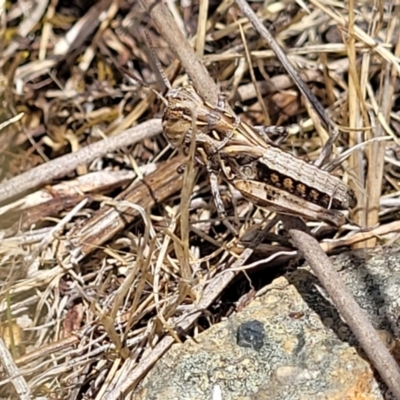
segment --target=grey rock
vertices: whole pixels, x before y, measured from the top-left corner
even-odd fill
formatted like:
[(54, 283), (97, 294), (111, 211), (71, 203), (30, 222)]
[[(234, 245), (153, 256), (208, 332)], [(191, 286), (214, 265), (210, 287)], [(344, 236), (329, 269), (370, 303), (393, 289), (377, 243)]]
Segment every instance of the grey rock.
[[(392, 399), (384, 385), (376, 380), (376, 375), (356, 340), (327, 297), (316, 278), (308, 267), (304, 266), (285, 276), (277, 279), (263, 289), (261, 294), (241, 312), (214, 326), (196, 337), (196, 342), (188, 341), (182, 345), (174, 345), (156, 365), (136, 390), (134, 398), (150, 400), (211, 400), (215, 389), (220, 389), (223, 400), (259, 400), (263, 399), (284, 400), (332, 399), (365, 400)], [(400, 333), (400, 249), (388, 249), (373, 253), (361, 251), (344, 254), (334, 259), (334, 265), (360, 305), (367, 311), (373, 324), (381, 333), (395, 357), (399, 360), (398, 340)]]

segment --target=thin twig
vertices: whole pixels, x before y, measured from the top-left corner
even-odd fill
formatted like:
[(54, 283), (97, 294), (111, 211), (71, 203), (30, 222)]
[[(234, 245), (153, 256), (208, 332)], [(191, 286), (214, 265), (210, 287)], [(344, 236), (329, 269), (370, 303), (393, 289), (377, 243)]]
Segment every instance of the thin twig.
[(193, 82), (193, 84), (203, 98), (215, 106), (218, 101), (218, 89), (214, 81), (212, 80), (203, 64), (195, 53), (175, 22), (170, 13), (163, 3), (156, 0), (139, 0), (143, 7), (147, 10), (155, 24), (159, 33), (167, 42), (180, 61)]
[[(329, 158), (332, 152), (333, 145), (338, 136), (338, 129), (334, 123), (327, 114), (321, 104), (305, 83), (298, 72), (294, 68), (286, 55), (282, 49), (245, 0), (236, 0), (237, 5), (259, 33), (267, 42), (294, 82), (305, 98), (309, 101), (321, 120), (322, 120), (329, 133), (329, 138), (324, 144), (318, 158), (314, 161), (314, 165), (321, 167)], [(316, 121), (315, 123), (316, 127), (318, 125)]]
[(285, 54), (282, 49), (268, 30), (262, 23), (245, 0), (236, 0), (237, 4), (243, 13), (249, 20), (258, 33), (264, 38), (295, 83), (304, 96), (309, 100), (326, 126), (326, 127), (335, 128), (335, 125), (328, 116), (318, 100), (301, 78), (298, 72), (294, 68)]
[(127, 202), (139, 205), (146, 209), (154, 206), (156, 202), (161, 202), (170, 196), (181, 190), (184, 176), (176, 171), (183, 165), (184, 157), (176, 157), (171, 160), (160, 164), (156, 170), (127, 189), (115, 198), (115, 206), (105, 206), (84, 224), (77, 226), (77, 228), (71, 230), (68, 236), (74, 249), (74, 254), (78, 254), (76, 260), (79, 261), (114, 236), (140, 215), (138, 211), (123, 204)]
[(18, 368), (15, 363), (12, 356), (8, 350), (2, 338), (0, 336), (0, 360), (12, 383), (18, 395), (18, 398), (22, 400), (27, 400), (32, 398), (29, 388), (25, 379), (20, 373)]
[(23, 194), (30, 190), (34, 189), (56, 179), (63, 177), (72, 172), (79, 166), (90, 162), (96, 158), (103, 156), (108, 153), (131, 145), (146, 138), (150, 138), (162, 132), (161, 121), (158, 119), (154, 119), (127, 130), (120, 134), (85, 147), (75, 152), (59, 157), (37, 167), (31, 169), (5, 182), (0, 185), (0, 204)]
[[(322, 250), (318, 242), (311, 236), (303, 231), (290, 227), (288, 232), (292, 238), (295, 245), (304, 255), (308, 263), (329, 295), (338, 310), (346, 322), (373, 364), (379, 372), (381, 377), (386, 383), (391, 391), (400, 399), (400, 369), (373, 327), (366, 314), (360, 307), (351, 294), (334, 268), (330, 260)], [(290, 224), (287, 218), (285, 226), (289, 227)]]

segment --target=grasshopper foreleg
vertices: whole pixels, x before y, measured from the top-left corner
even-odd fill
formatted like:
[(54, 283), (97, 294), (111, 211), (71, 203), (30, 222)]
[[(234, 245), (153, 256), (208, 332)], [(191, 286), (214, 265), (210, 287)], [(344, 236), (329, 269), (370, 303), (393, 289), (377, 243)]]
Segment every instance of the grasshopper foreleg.
[(237, 236), (238, 232), (237, 231), (226, 218), (226, 212), (221, 196), (218, 186), (218, 174), (215, 170), (210, 161), (207, 165), (207, 169), (209, 176), (210, 184), (211, 188), (211, 192), (214, 198), (214, 202), (219, 216), (220, 218), (231, 233)]
[(279, 145), (287, 139), (288, 135), (288, 131), (286, 127), (280, 126), (255, 126), (253, 127), (265, 142), (275, 145)]

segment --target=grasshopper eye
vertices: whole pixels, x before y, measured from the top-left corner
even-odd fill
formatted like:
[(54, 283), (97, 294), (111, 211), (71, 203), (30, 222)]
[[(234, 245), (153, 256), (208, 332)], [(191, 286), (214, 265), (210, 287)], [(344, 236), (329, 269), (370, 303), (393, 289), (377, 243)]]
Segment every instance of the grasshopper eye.
[(180, 165), (176, 170), (179, 175), (180, 175), (184, 174), (185, 170), (185, 166), (184, 165)]
[(254, 166), (255, 165), (249, 164), (240, 167), (240, 171), (243, 176), (243, 178), (248, 179), (255, 179), (257, 176), (257, 172)]

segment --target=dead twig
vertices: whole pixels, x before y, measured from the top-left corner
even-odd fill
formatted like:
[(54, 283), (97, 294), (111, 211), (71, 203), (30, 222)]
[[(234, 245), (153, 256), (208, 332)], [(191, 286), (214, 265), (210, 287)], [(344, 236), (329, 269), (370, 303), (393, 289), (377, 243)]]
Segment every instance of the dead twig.
[(326, 142), (319, 158), (315, 162), (315, 166), (322, 166), (329, 157), (331, 153), (333, 144), (337, 137), (338, 133), (336, 126), (326, 113), (321, 104), (302, 79), (299, 74), (294, 68), (281, 48), (265, 26), (262, 23), (245, 0), (236, 0), (237, 5), (259, 33), (266, 41), (295, 83), (296, 85), (305, 97), (310, 102), (320, 118), (328, 129), (330, 133), (329, 138)]
[[(138, 205), (146, 209), (148, 209), (181, 190), (183, 182), (183, 175), (177, 172), (184, 162), (184, 157), (176, 157), (170, 161), (161, 163), (155, 171), (125, 190), (118, 196), (114, 199), (114, 206), (110, 205), (102, 208), (94, 217), (90, 219), (84, 224), (71, 231), (68, 236), (69, 245), (73, 246), (77, 261), (82, 259), (115, 235), (141, 214), (138, 211), (126, 205), (127, 202)], [(126, 203), (119, 207), (120, 202)]]
[(158, 118), (143, 123), (120, 134), (85, 147), (74, 153), (68, 154), (31, 169), (5, 182), (0, 185), (0, 204), (22, 195), (28, 191), (48, 183), (52, 180), (61, 178), (74, 171), (78, 166), (89, 163), (95, 158), (103, 156), (107, 153), (126, 147), (146, 138), (150, 138), (162, 132), (161, 122)]
[(143, 7), (147, 10), (155, 24), (159, 33), (167, 42), (172, 50), (178, 58), (191, 79), (194, 85), (203, 98), (215, 106), (218, 100), (218, 89), (213, 79), (209, 76), (208, 72), (182, 33), (172, 17), (170, 13), (163, 3), (156, 0), (139, 0)]
[(311, 236), (303, 231), (293, 227), (292, 222), (287, 219), (285, 224), (288, 229), (294, 243), (297, 248), (302, 252), (308, 263), (329, 295), (338, 310), (346, 322), (373, 364), (379, 372), (382, 378), (398, 399), (400, 399), (400, 369), (395, 361), (385, 346), (363, 310), (360, 307), (341, 279), (339, 275), (317, 241)]
[(2, 338), (0, 336), (0, 360), (4, 368), (8, 375), (10, 380), (14, 387), (19, 399), (24, 400), (28, 400), (32, 398), (32, 395), (28, 385), (24, 377), (20, 374), (19, 370), (14, 361), (12, 356), (8, 350)]

